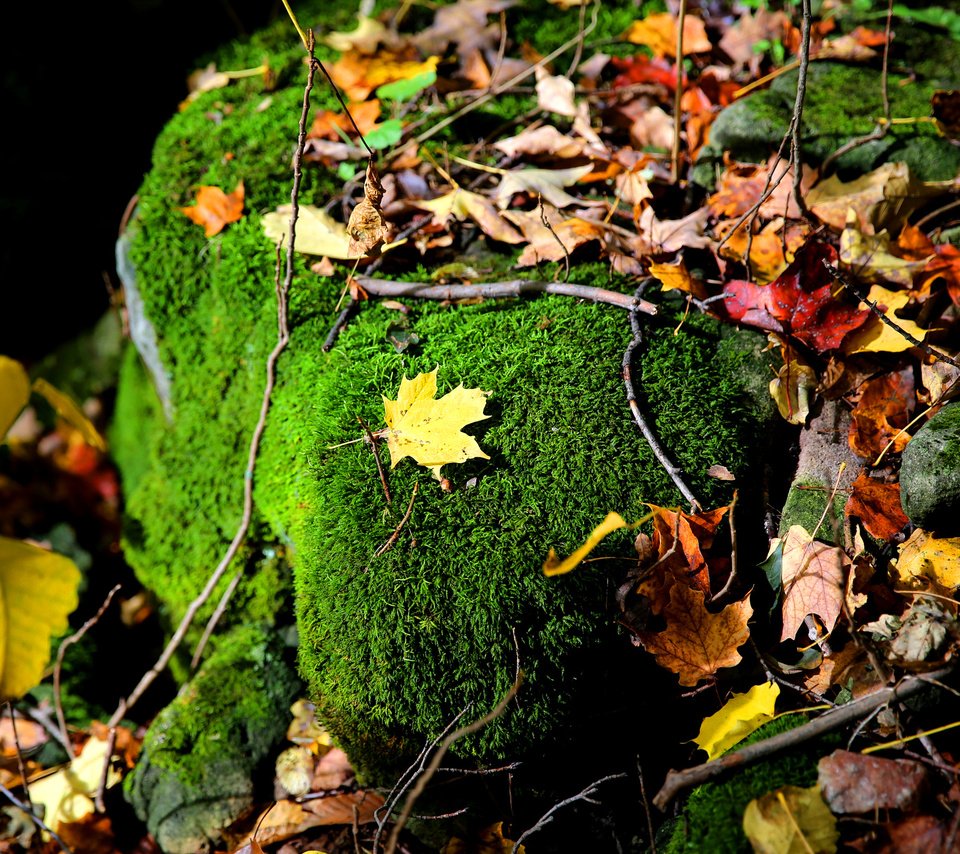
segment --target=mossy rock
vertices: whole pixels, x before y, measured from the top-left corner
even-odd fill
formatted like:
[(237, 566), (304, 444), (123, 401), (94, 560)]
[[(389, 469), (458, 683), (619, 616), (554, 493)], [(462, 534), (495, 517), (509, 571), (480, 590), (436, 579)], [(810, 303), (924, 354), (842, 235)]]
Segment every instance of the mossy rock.
[[(670, 506), (684, 501), (632, 422), (621, 378), (621, 360), (632, 333), (622, 310), (553, 297), (453, 306), (409, 302), (419, 350), (397, 353), (387, 336), (399, 313), (371, 302), (349, 324), (330, 353), (320, 347), (335, 317), (340, 282), (320, 279), (298, 257), (291, 292), (291, 343), (281, 359), (254, 482), (255, 516), (244, 550), (196, 621), (201, 627), (234, 569), (246, 569), (221, 628), (254, 624), (278, 633), (295, 621), (299, 632), (299, 667), (319, 714), (367, 779), (390, 783), (427, 738), (436, 737), (466, 706), (474, 718), (494, 706), (522, 667), (526, 677), (518, 705), (487, 728), (455, 746), (460, 759), (482, 761), (535, 755), (583, 732), (582, 717), (612, 656), (630, 648), (609, 606), (616, 560), (546, 579), (540, 569), (549, 548), (571, 552), (611, 509), (635, 520), (649, 502)], [(263, 233), (259, 217), (290, 199), (290, 162), (302, 97), (302, 54), (287, 24), (226, 48), (217, 67), (251, 67), (268, 52), (279, 86), (267, 94), (254, 79), (203, 95), (172, 119), (160, 134), (129, 230), (129, 269), (157, 341), (160, 369), (170, 378), (169, 406), (161, 405), (135, 351), (126, 353), (111, 439), (127, 490), (125, 553), (140, 578), (159, 597), (163, 618), (172, 628), (204, 585), (239, 524), (247, 449), (261, 404), (265, 361), (276, 340), (275, 249)], [(709, 466), (723, 464), (745, 482), (758, 475), (771, 413), (761, 336), (729, 330), (699, 315), (681, 321), (676, 301), (646, 325), (646, 344), (635, 374), (644, 409), (700, 500), (707, 508), (730, 503), (733, 486), (707, 476)], [(440, 394), (460, 384), (489, 391), (489, 419), (471, 427), (489, 458), (443, 469), (452, 487), (445, 493), (427, 470), (406, 459), (388, 474), (393, 500), (389, 506), (357, 417), (377, 428), (383, 424), (382, 396), (395, 397), (401, 379), (439, 366)], [(210, 240), (180, 212), (199, 183), (232, 189), (244, 181), (247, 215)], [(333, 174), (312, 165), (305, 170), (301, 201), (322, 205), (341, 188)], [(571, 279), (632, 292), (636, 283), (610, 277), (605, 264), (580, 264)], [(630, 560), (634, 537), (624, 530), (604, 541), (603, 556)], [(420, 487), (409, 519), (392, 549), (376, 555), (398, 526), (416, 484)], [(626, 711), (633, 684), (603, 687)], [(502, 274), (514, 277), (513, 257), (490, 248)], [(430, 278), (414, 261), (405, 271), (385, 267), (394, 277)], [(334, 107), (334, 99), (319, 87), (314, 107)]]
[[(802, 159), (812, 165), (818, 164), (848, 141), (868, 134), (876, 127), (876, 117), (883, 115), (880, 70), (834, 62), (812, 62), (809, 68), (801, 131)], [(793, 112), (799, 72), (793, 71), (777, 76), (768, 89), (753, 93), (725, 108), (711, 125), (709, 141), (698, 154), (692, 180), (708, 189), (713, 187), (716, 175), (724, 168), (724, 152), (739, 161), (764, 163), (777, 150), (788, 129)], [(834, 168), (847, 175), (864, 174), (887, 162), (906, 162), (917, 179), (931, 181), (952, 179), (960, 170), (960, 148), (938, 134), (933, 124), (922, 122), (894, 126), (884, 138), (861, 145), (838, 158)], [(944, 83), (940, 80), (911, 80), (905, 75), (891, 74), (888, 88), (893, 118), (916, 118), (930, 116), (930, 95)], [(953, 46), (953, 70), (960, 66), (960, 47)]]
[(302, 689), (291, 657), (275, 633), (262, 626), (239, 627), (220, 639), (215, 651), (179, 696), (156, 717), (147, 733), (137, 765), (124, 782), (126, 796), (162, 850), (168, 854), (195, 854), (213, 849), (223, 829), (254, 803), (256, 770), (270, 759), (274, 746), (286, 731), (290, 707)]

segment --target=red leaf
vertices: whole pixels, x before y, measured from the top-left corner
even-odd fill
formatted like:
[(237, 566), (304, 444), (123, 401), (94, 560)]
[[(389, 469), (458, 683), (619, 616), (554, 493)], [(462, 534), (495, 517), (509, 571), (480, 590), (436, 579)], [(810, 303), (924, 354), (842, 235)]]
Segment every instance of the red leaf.
[[(617, 88), (639, 83), (660, 84), (672, 92), (676, 89), (676, 69), (674, 64), (662, 58), (651, 59), (642, 53), (629, 58), (611, 57), (611, 65), (621, 72), (613, 81), (612, 87)], [(686, 74), (683, 81), (686, 83)]]
[(829, 244), (811, 240), (797, 251), (795, 259), (776, 280), (765, 286), (739, 280), (728, 282), (725, 287), (727, 294), (724, 305), (731, 319), (762, 329), (791, 336), (819, 353), (837, 348), (848, 333), (860, 327), (870, 317), (870, 312), (841, 301), (833, 296), (834, 281), (822, 263), (836, 264), (836, 250)]
[(904, 528), (908, 520), (901, 507), (900, 498), (900, 485), (895, 483), (885, 483), (869, 476), (862, 471), (852, 485), (852, 492), (844, 509), (847, 516), (854, 515), (859, 518), (868, 532), (879, 540), (889, 541)]

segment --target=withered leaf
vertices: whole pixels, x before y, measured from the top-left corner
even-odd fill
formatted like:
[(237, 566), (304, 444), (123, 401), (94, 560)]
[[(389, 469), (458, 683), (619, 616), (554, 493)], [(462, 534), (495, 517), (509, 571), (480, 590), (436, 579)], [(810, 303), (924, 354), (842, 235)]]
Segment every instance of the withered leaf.
[(912, 438), (905, 430), (910, 418), (914, 397), (913, 372), (909, 367), (899, 371), (891, 371), (864, 383), (861, 396), (852, 413), (848, 436), (849, 446), (859, 456), (868, 460), (875, 459), (892, 440), (892, 453), (900, 453)]
[(352, 211), (346, 228), (349, 238), (348, 251), (352, 257), (365, 257), (375, 255), (384, 244), (389, 233), (389, 227), (384, 219), (380, 206), (384, 191), (372, 157), (368, 161), (364, 184), (364, 197)]
[(878, 758), (844, 750), (836, 750), (831, 754), (820, 759), (818, 765), (818, 782), (824, 798), (832, 811), (839, 814), (868, 813), (884, 809), (910, 810), (918, 806), (928, 783), (928, 771), (921, 763), (908, 760)]
[(818, 615), (827, 633), (832, 630), (841, 612), (844, 596), (843, 552), (840, 548), (814, 540), (802, 526), (796, 525), (790, 527), (783, 541), (782, 561), (781, 565), (784, 596), (781, 641), (793, 639), (808, 615)]
[(852, 491), (845, 507), (845, 514), (858, 517), (868, 532), (879, 540), (888, 541), (902, 531), (909, 521), (903, 511), (900, 502), (900, 487), (898, 483), (886, 483), (870, 476), (863, 470), (851, 486)]
[(241, 180), (229, 195), (217, 186), (201, 186), (197, 192), (195, 205), (180, 208), (180, 211), (195, 223), (204, 227), (205, 235), (211, 237), (221, 232), (227, 224), (239, 221), (243, 215), (244, 199), (244, 185)]

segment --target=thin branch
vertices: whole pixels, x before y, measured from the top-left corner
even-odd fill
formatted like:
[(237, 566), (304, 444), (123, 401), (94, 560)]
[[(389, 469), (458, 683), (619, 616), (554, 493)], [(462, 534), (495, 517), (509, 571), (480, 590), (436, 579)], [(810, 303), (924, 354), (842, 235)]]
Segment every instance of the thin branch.
[(385, 543), (378, 548), (374, 554), (374, 557), (378, 557), (391, 549), (396, 543), (402, 530), (411, 516), (414, 502), (418, 492), (419, 483), (415, 482), (409, 503), (406, 512), (394, 531)]
[(728, 578), (722, 589), (715, 595), (711, 599), (711, 603), (715, 603), (725, 595), (732, 587), (737, 577), (737, 546), (735, 522), (734, 518), (735, 514), (735, 510), (738, 494), (738, 490), (734, 490), (733, 498), (730, 504), (727, 516), (728, 524), (730, 529), (731, 545), (731, 551), (730, 570)]
[(15, 806), (25, 813), (30, 820), (41, 830), (49, 834), (60, 846), (63, 854), (72, 854), (72, 851), (57, 833), (45, 824), (33, 811), (28, 805), (22, 802), (5, 786), (0, 783), (0, 793), (4, 796)]
[(441, 761), (452, 744), (486, 726), (502, 714), (519, 689), (522, 682), (522, 677), (514, 682), (496, 707), (479, 719), (448, 734), (441, 743), (426, 769), (418, 778), (416, 784), (410, 792), (390, 834), (386, 849), (386, 854), (393, 854), (398, 843), (399, 835), (411, 814), (413, 806), (440, 765)]
[(891, 319), (887, 314), (880, 310), (876, 301), (869, 300), (865, 295), (861, 294), (857, 288), (838, 271), (840, 270), (825, 260), (822, 263), (829, 273), (872, 311), (879, 319), (896, 331), (908, 341), (933, 358), (951, 365), (956, 368), (960, 369), (960, 363), (948, 355), (932, 348), (922, 340), (916, 338)]
[(205, 626), (204, 631), (194, 651), (191, 661), (191, 670), (195, 670), (199, 665), (208, 642), (225, 611), (236, 589), (244, 574), (244, 567), (241, 567), (235, 574), (224, 591), (218, 604)]
[(103, 764), (94, 798), (94, 802), (95, 810), (102, 815), (106, 812), (104, 801), (104, 795), (106, 790), (110, 767), (110, 761), (116, 745), (117, 731), (117, 727), (114, 726), (109, 728), (107, 743), (105, 752), (106, 760)]
[[(564, 254), (565, 271), (563, 281), (568, 284), (571, 268), (570, 254), (567, 248), (556, 232), (546, 216), (546, 212), (543, 203), (542, 197), (538, 192), (538, 205), (541, 222), (554, 238)], [(554, 282), (556, 282), (558, 275), (554, 275)]]
[(650, 838), (650, 848), (651, 854), (657, 854), (652, 814), (649, 801), (646, 790), (642, 765), (638, 754), (637, 761), (637, 768), (642, 801), (646, 818), (648, 831)]
[(367, 423), (362, 417), (357, 416), (357, 419), (365, 433), (367, 443), (371, 449), (376, 465), (378, 473), (387, 504), (392, 504), (392, 498), (384, 469), (377, 449), (376, 440)]
[(583, 285), (519, 279), (510, 281), (479, 283), (464, 285), (436, 285), (419, 282), (400, 282), (362, 276), (357, 277), (358, 283), (371, 295), (385, 297), (411, 297), (442, 301), (452, 301), (480, 297), (489, 299), (506, 298), (517, 298), (524, 294), (539, 293), (568, 296), (616, 306), (623, 309), (639, 311), (652, 315), (658, 314), (657, 307), (648, 301), (610, 290)]
[(674, 103), (674, 133), (671, 163), (671, 182), (676, 185), (679, 181), (682, 115), (681, 114), (681, 104), (683, 92), (683, 47), (684, 25), (687, 9), (687, 0), (680, 0), (677, 29), (675, 65), (676, 75), (676, 81)]
[(76, 755), (70, 740), (62, 705), (61, 676), (63, 662), (67, 648), (76, 643), (99, 621), (111, 602), (116, 593), (121, 589), (121, 584), (117, 583), (109, 592), (97, 612), (81, 626), (79, 630), (62, 641), (59, 646), (54, 667), (53, 676), (54, 703), (61, 736), (60, 742), (67, 748), (68, 757), (72, 759)]
[(802, 0), (801, 44), (797, 88), (791, 127), (791, 162), (794, 170), (793, 181), (793, 198), (800, 215), (805, 217), (809, 214), (801, 192), (802, 169), (800, 136), (810, 58), (810, 34), (812, 19), (811, 0)]
[(806, 742), (845, 725), (891, 702), (904, 699), (931, 685), (931, 681), (945, 677), (952, 672), (953, 667), (941, 669), (928, 675), (909, 676), (898, 685), (884, 688), (846, 704), (835, 707), (817, 718), (796, 728), (726, 754), (716, 759), (682, 771), (671, 770), (653, 802), (662, 811), (684, 789), (703, 783), (729, 770), (738, 768)]
[[(125, 700), (120, 703), (107, 725), (112, 728), (118, 725), (126, 713), (142, 696), (166, 667), (185, 637), (197, 614), (210, 597), (238, 552), (247, 532), (252, 516), (253, 475), (261, 436), (265, 428), (274, 382), (275, 365), (289, 339), (286, 307), (287, 295), (294, 275), (294, 250), (297, 220), (299, 212), (299, 191), (302, 178), (302, 162), (307, 130), (306, 126), (314, 77), (314, 67), (312, 63), (308, 67), (308, 77), (304, 92), (297, 147), (294, 159), (294, 176), (291, 197), (292, 208), (287, 253), (286, 273), (283, 283), (277, 283), (278, 313), (278, 340), (266, 363), (266, 382), (259, 417), (250, 442), (247, 464), (244, 474), (243, 507), (242, 519), (236, 533), (225, 554), (200, 593), (189, 605), (175, 632), (158, 659)], [(309, 50), (312, 58), (313, 40), (312, 31), (309, 40)]]
[(592, 783), (575, 795), (565, 799), (554, 805), (531, 827), (522, 833), (514, 843), (511, 854), (517, 854), (523, 841), (552, 821), (555, 813), (563, 807), (579, 801), (595, 804), (599, 803), (590, 796), (596, 793), (598, 787), (605, 782), (626, 777), (626, 773), (619, 773), (600, 778)]

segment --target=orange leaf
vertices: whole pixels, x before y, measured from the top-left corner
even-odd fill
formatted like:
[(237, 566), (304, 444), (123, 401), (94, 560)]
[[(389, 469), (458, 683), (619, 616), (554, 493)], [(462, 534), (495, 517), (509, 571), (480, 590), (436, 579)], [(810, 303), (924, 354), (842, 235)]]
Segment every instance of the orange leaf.
[[(622, 37), (632, 43), (648, 46), (656, 57), (669, 56), (676, 57), (677, 28), (675, 16), (669, 13), (655, 13), (641, 20), (634, 21)], [(707, 36), (703, 20), (688, 14), (684, 17), (683, 32), (683, 55), (709, 52), (713, 48)]]
[(668, 627), (662, 632), (640, 632), (640, 640), (646, 650), (655, 656), (658, 664), (678, 674), (680, 686), (694, 686), (705, 679), (713, 677), (720, 668), (736, 666), (742, 659), (737, 650), (749, 637), (748, 621), (754, 612), (748, 598), (729, 605), (716, 614), (706, 610), (704, 594), (681, 583), (675, 583), (671, 588), (670, 601), (663, 612)]
[(857, 516), (871, 535), (880, 540), (889, 541), (904, 528), (909, 521), (902, 509), (900, 501), (900, 486), (896, 483), (885, 483), (869, 476), (862, 471), (852, 485), (852, 491), (845, 508), (845, 514)]
[[(352, 136), (356, 135), (356, 131), (345, 112), (337, 110), (320, 110), (316, 114), (312, 125), (308, 133), (308, 138), (318, 138), (339, 141), (342, 137), (338, 130)], [(380, 102), (377, 98), (372, 100), (348, 104), (349, 111), (360, 130), (361, 134), (365, 135), (376, 126), (381, 111)]]
[(864, 383), (862, 394), (852, 413), (848, 437), (850, 448), (863, 459), (873, 459), (882, 452), (888, 443), (893, 440), (892, 452), (898, 453), (902, 452), (911, 438), (908, 433), (902, 431), (909, 422), (914, 396), (912, 368), (907, 368), (898, 372), (890, 372)]
[(232, 193), (228, 194), (216, 186), (201, 186), (197, 193), (195, 206), (181, 207), (180, 211), (197, 224), (204, 226), (206, 236), (210, 237), (220, 233), (227, 224), (238, 221), (242, 216), (244, 204), (244, 186), (241, 180)]
[(794, 637), (808, 615), (818, 615), (828, 632), (832, 630), (839, 616), (844, 598), (844, 575), (842, 565), (843, 553), (838, 547), (814, 540), (802, 526), (793, 525), (783, 539), (782, 564), (782, 581), (784, 593), (781, 642)]
[(694, 514), (689, 514), (648, 504), (653, 513), (654, 534), (653, 542), (662, 561), (661, 566), (678, 578), (685, 578), (693, 586), (706, 594), (710, 593), (710, 579), (709, 568), (703, 552), (711, 547), (718, 526), (729, 508), (725, 507)]

